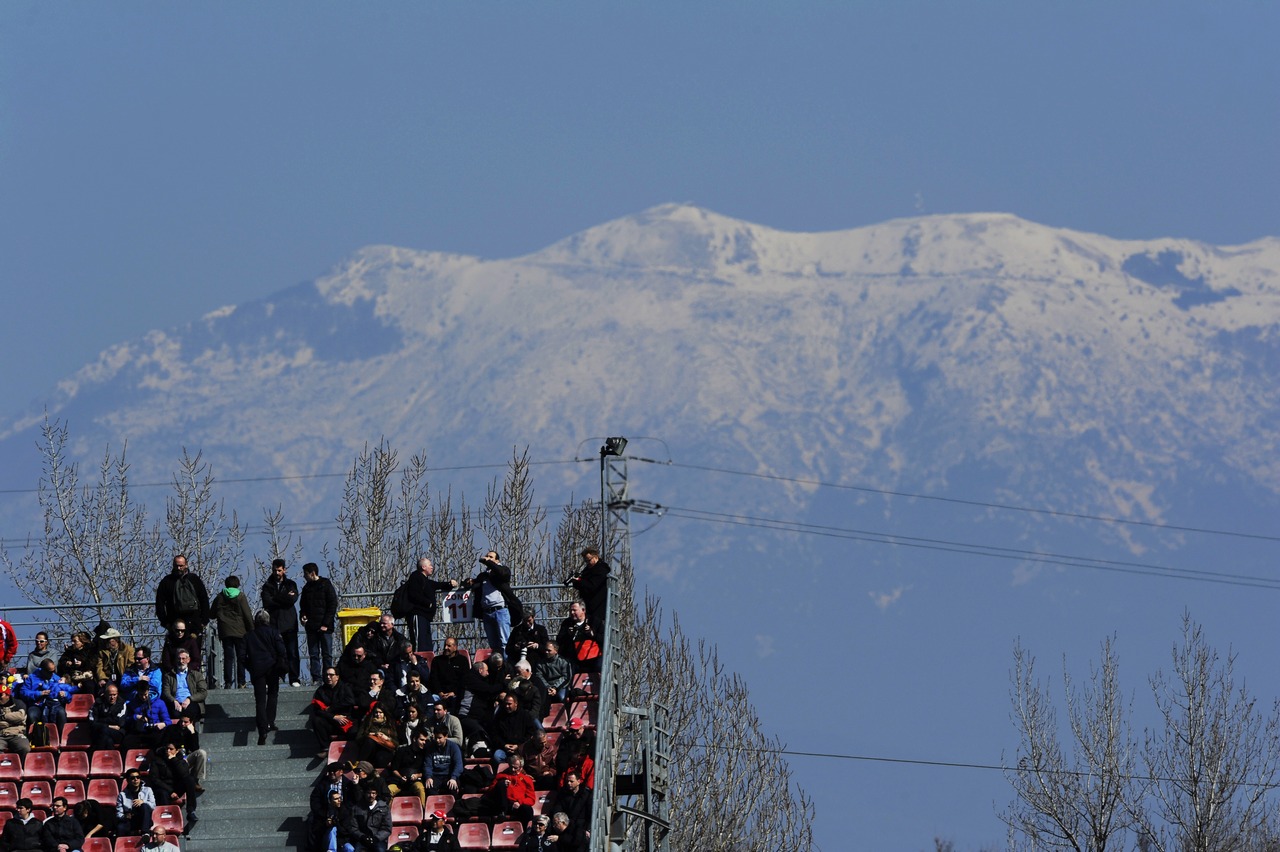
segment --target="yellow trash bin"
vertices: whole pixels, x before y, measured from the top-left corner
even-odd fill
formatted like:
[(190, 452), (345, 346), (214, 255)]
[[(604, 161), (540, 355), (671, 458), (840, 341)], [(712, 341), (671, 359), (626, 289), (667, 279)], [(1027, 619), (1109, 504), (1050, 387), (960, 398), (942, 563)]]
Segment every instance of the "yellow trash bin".
[(342, 629), (344, 647), (360, 628), (381, 616), (382, 610), (376, 607), (366, 607), (362, 608), (350, 608), (339, 610), (337, 616)]

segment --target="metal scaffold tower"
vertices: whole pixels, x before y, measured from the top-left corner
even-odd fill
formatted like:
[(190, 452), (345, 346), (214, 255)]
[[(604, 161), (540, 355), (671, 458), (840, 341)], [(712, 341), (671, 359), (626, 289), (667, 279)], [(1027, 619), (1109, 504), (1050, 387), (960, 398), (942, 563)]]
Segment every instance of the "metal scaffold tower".
[(650, 512), (657, 508), (653, 504), (632, 500), (627, 493), (626, 438), (608, 438), (600, 450), (601, 486), (601, 556), (618, 570), (610, 574), (603, 648), (594, 794), (590, 850), (600, 852), (627, 847), (653, 852), (668, 852), (670, 735), (666, 706), (651, 700), (646, 708), (631, 706), (640, 696), (626, 694), (626, 685), (635, 679), (626, 677), (622, 633), (631, 618), (633, 578), (631, 558), (630, 516), (633, 511)]

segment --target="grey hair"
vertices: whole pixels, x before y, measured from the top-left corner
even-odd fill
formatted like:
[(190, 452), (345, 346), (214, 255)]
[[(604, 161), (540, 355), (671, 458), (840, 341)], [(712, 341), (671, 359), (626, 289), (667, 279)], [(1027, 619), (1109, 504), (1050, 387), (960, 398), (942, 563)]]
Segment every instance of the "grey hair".
[(254, 616), (254, 621), (256, 625), (265, 625), (270, 623), (270, 617), (265, 609), (259, 609)]

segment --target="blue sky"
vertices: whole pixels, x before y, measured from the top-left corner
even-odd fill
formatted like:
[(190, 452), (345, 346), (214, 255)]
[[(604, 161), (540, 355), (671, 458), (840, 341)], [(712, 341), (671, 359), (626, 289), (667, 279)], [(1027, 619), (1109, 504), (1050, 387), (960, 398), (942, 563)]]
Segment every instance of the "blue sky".
[[(1274, 47), (1280, 6), (1266, 2), (896, 3), (207, 3), (53, 4), (10, 1), (0, 5), (0, 263), (5, 309), (0, 315), (0, 399), (7, 414), (24, 407), (111, 344), (315, 277), (363, 244), (380, 243), (498, 257), (523, 254), (602, 221), (670, 201), (689, 201), (728, 215), (788, 230), (831, 230), (927, 213), (1005, 211), (1042, 223), (1127, 238), (1186, 237), (1225, 245), (1280, 235), (1280, 60)], [(889, 820), (953, 836), (966, 848), (993, 841), (989, 808), (974, 828), (967, 820), (968, 801), (947, 808), (944, 792), (925, 793), (924, 777), (949, 792), (966, 778), (896, 766), (876, 785), (903, 793)], [(963, 749), (963, 735), (935, 725), (907, 755), (902, 736), (862, 737), (863, 753), (981, 760)], [(830, 820), (849, 767), (797, 760)], [(928, 625), (894, 622), (884, 631), (908, 642)], [(1162, 653), (1178, 625), (1164, 617), (1156, 644)], [(820, 834), (826, 852), (839, 849), (829, 820)], [(791, 736), (802, 749), (821, 750), (821, 738)], [(1008, 634), (989, 640), (1004, 666)]]

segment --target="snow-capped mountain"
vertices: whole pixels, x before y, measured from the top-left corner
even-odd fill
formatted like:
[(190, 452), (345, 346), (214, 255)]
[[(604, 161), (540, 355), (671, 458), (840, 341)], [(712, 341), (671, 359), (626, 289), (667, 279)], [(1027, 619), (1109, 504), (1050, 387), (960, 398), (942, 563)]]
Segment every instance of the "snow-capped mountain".
[[(384, 434), (403, 449), (425, 447), (437, 464), (504, 457), (514, 443), (569, 454), (583, 437), (615, 432), (660, 436), (679, 449), (741, 468), (939, 492), (976, 473), (986, 496), (1013, 496), (1056, 507), (1160, 522), (1189, 482), (1233, 480), (1280, 495), (1280, 297), (1280, 239), (1222, 248), (1184, 240), (1126, 241), (1050, 228), (1001, 214), (931, 216), (830, 233), (786, 233), (689, 206), (666, 205), (589, 229), (523, 258), (491, 260), (386, 246), (366, 247), (323, 278), (113, 347), (56, 388), (47, 409), (68, 420), (84, 448), (128, 440), (138, 475), (164, 477), (181, 447), (202, 448), (224, 475), (342, 471), (362, 444)], [(38, 414), (26, 413), (0, 425), (0, 459), (29, 453)], [(305, 505), (329, 504), (331, 495), (309, 481), (293, 495)]]

